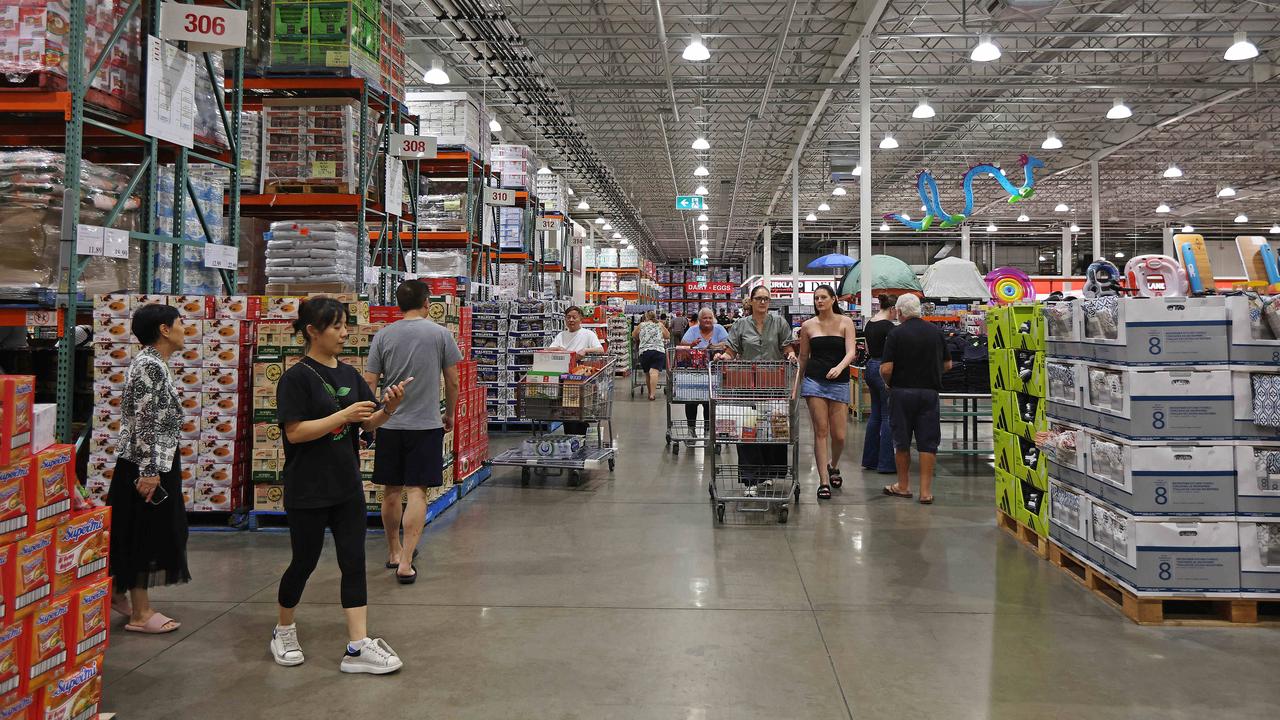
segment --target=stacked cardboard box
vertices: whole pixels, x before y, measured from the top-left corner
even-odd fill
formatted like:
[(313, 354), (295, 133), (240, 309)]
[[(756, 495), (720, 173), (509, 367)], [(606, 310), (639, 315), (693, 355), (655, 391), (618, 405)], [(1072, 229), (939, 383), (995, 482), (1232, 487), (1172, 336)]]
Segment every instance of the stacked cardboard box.
[(1275, 597), (1280, 591), (1280, 426), (1280, 371), (1272, 359), (1280, 341), (1259, 324), (1249, 297), (1209, 298), (1107, 298), (1046, 304), (1049, 440), (1047, 444), (1051, 540), (1138, 594), (1205, 593)]
[(568, 204), (568, 185), (566, 180), (562, 175), (554, 174), (536, 175), (536, 195), (545, 211), (552, 212), (567, 213), (569, 209)]
[(1048, 536), (1048, 487), (1047, 464), (1036, 444), (1036, 433), (1045, 430), (1046, 387), (1044, 318), (1039, 305), (1008, 305), (989, 308), (987, 315), (989, 359), (992, 394), (993, 428), (996, 462), (997, 505), (998, 509), (1042, 536)]
[(472, 354), (476, 360), (478, 384), (484, 389), (488, 419), (500, 422), (516, 419), (516, 388), (526, 372), (533, 366), (533, 350), (547, 347), (563, 327), (563, 313), (568, 304), (564, 301), (532, 300), (511, 301), (501, 300), (474, 305), (471, 338)]
[[(102, 655), (107, 645), (110, 614), (110, 581), (107, 577), (110, 523), (110, 508), (89, 506), (80, 496), (75, 474), (75, 448), (71, 445), (36, 445), (33, 412), (33, 378), (28, 376), (0, 376), (0, 390), (6, 398), (0, 444), (10, 449), (9, 461), (0, 466), (0, 494), (5, 498), (0, 515), (0, 659), (0, 717), (74, 717), (95, 717), (100, 703)], [(14, 446), (13, 430), (26, 431), (28, 443)]]
[[(333, 192), (355, 194), (358, 188), (358, 152), (363, 148), (366, 166), (374, 160), (375, 138), (372, 119), (361, 125), (359, 102), (346, 99), (268, 99), (263, 102), (263, 181), (266, 192), (291, 192), (300, 185), (317, 186), (334, 186)], [(379, 178), (379, 174), (375, 172), (368, 177)]]
[[(162, 166), (158, 175), (157, 192), (157, 229), (160, 234), (185, 239), (199, 243), (225, 244), (226, 236), (223, 213), (224, 183), (218, 176), (226, 171), (213, 173), (192, 171), (188, 179), (195, 196), (194, 203), (189, 192), (183, 192), (183, 219), (179, 232), (174, 229), (175, 194), (173, 166)], [(179, 246), (156, 242), (154, 246), (154, 273), (151, 291), (157, 293), (170, 293), (179, 292), (189, 295), (204, 295), (218, 293), (224, 289), (219, 273), (204, 266), (204, 248), (196, 246)], [(181, 287), (175, 290), (172, 281), (173, 254), (179, 252), (182, 268)]]
[(530, 190), (533, 186), (531, 182), (536, 170), (534, 154), (528, 146), (516, 144), (496, 144), (492, 146), (491, 166), (493, 171), (501, 175), (501, 187), (525, 190)]
[(184, 415), (179, 446), (185, 507), (191, 512), (229, 512), (245, 508), (249, 453), (249, 350), (254, 342), (251, 301), (246, 296), (205, 296), (109, 294), (94, 297), (94, 407), (86, 485), (91, 495), (104, 498), (115, 466), (124, 387), (132, 358), (142, 349), (128, 331), (132, 312), (146, 303), (168, 304), (177, 308), (187, 333), (185, 349), (169, 357), (169, 364)]
[(376, 87), (380, 81), (381, 24), (383, 10), (378, 0), (357, 0), (350, 2), (327, 0), (275, 0), (271, 6), (269, 71), (280, 73), (333, 74), (363, 77)]
[(407, 103), (410, 113), (418, 117), (420, 135), (436, 137), (438, 146), (443, 147), (453, 146), (465, 148), (484, 157), (489, 157), (491, 148), (490, 118), (481, 100), (464, 92), (412, 92), (407, 94)]
[(390, 6), (381, 13), (382, 41), (380, 47), (380, 81), (383, 89), (393, 98), (401, 101), (405, 101), (405, 71), (406, 67), (404, 47), (404, 34), (400, 22), (396, 20)]

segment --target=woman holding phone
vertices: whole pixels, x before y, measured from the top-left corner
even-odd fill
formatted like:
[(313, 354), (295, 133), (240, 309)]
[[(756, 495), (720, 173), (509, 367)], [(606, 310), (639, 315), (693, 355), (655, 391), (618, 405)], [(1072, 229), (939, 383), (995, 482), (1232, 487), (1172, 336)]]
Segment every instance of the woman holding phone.
[(113, 591), (113, 608), (129, 617), (126, 631), (150, 634), (170, 633), (180, 628), (181, 624), (150, 607), (148, 588), (188, 582), (191, 578), (187, 567), (186, 550), (188, 527), (182, 491), (179, 439), (182, 412), (167, 363), (171, 354), (184, 348), (185, 333), (179, 311), (172, 306), (152, 304), (139, 308), (132, 317), (131, 332), (144, 347), (131, 362), (126, 376), (121, 406), (122, 420), (117, 461), (107, 498), (112, 510), (109, 560)]
[(365, 565), (366, 507), (359, 466), (359, 432), (378, 428), (395, 413), (412, 378), (384, 389), (381, 406), (370, 388), (356, 370), (338, 359), (348, 335), (346, 307), (335, 299), (320, 296), (302, 302), (293, 329), (305, 339), (306, 355), (280, 377), (277, 388), (278, 416), (286, 458), (284, 470), (284, 504), (290, 530), (292, 559), (280, 582), (278, 593), (278, 622), (269, 645), (276, 664), (296, 667), (304, 662), (294, 617), (306, 583), (320, 558), (326, 529), (331, 530), (341, 573), (341, 601), (346, 618), (348, 641), (340, 666), (341, 672), (383, 674), (398, 671), (403, 662), (383, 639), (370, 639), (367, 630), (367, 591)]

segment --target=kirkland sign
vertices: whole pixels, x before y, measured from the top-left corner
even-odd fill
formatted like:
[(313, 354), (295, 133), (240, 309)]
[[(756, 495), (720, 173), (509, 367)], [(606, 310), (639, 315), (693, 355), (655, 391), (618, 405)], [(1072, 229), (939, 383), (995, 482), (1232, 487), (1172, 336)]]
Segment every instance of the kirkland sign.
[(738, 287), (733, 283), (729, 282), (689, 282), (685, 283), (685, 294), (691, 293), (706, 294), (733, 294)]

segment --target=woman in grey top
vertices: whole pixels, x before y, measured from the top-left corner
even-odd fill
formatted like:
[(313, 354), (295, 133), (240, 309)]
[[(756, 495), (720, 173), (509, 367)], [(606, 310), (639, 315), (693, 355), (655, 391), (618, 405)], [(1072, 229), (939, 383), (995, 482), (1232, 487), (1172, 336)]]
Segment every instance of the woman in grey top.
[[(785, 360), (797, 362), (790, 324), (779, 315), (769, 312), (771, 293), (767, 287), (761, 285), (753, 288), (749, 296), (750, 314), (737, 320), (729, 329), (728, 347), (716, 357), (723, 360), (739, 359), (750, 362), (775, 362)], [(771, 444), (738, 445), (741, 482), (752, 487), (759, 482), (785, 477), (787, 470), (787, 444)], [(755, 468), (750, 474), (746, 471), (748, 467)]]

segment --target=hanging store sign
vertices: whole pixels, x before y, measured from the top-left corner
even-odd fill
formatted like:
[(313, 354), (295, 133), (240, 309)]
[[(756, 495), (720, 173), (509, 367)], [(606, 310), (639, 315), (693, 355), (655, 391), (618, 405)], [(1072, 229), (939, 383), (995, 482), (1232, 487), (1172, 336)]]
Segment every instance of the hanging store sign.
[(690, 263), (694, 266), (708, 266), (708, 260), (696, 257), (691, 259)]
[(437, 157), (437, 141), (436, 137), (412, 135), (391, 134), (389, 146), (391, 155), (409, 160), (418, 159), (433, 159)]
[(197, 5), (175, 2), (164, 2), (161, 7), (159, 35), (163, 39), (177, 42), (184, 41), (188, 43), (188, 50), (192, 52), (214, 51), (245, 47), (247, 40), (247, 11), (203, 5)]
[(190, 149), (194, 147), (195, 91), (195, 64), (194, 56), (150, 34), (147, 38), (146, 101), (146, 113), (144, 130), (146, 134)]
[(537, 231), (549, 232), (553, 232), (557, 230), (559, 225), (559, 221), (554, 219), (542, 218), (537, 218), (536, 220), (535, 227)]
[(514, 206), (516, 199), (516, 191), (511, 189), (499, 188), (485, 188), (485, 192), (484, 201), (486, 205), (505, 206)]
[(737, 288), (735, 284), (730, 282), (689, 282), (685, 283), (685, 294), (732, 294)]
[(695, 195), (693, 196), (676, 196), (676, 208), (680, 210), (705, 210), (704, 197)]

